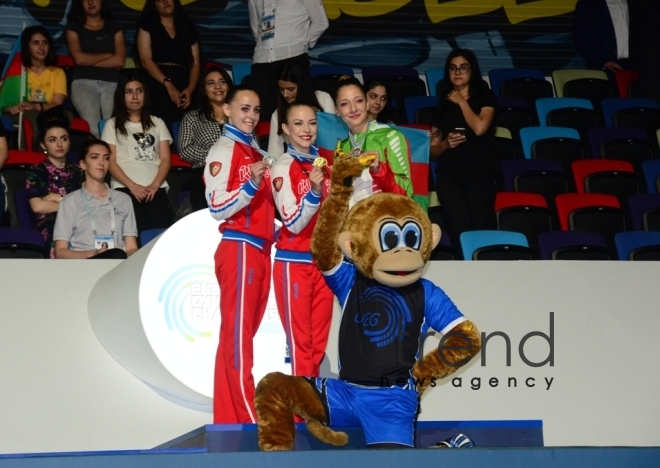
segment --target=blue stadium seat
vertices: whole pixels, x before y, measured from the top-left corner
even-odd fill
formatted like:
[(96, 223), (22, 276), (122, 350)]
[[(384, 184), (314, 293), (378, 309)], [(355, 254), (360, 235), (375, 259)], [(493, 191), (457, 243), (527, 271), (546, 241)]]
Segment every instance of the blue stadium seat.
[(631, 260), (651, 260), (660, 261), (660, 232), (652, 231), (632, 231), (619, 233), (615, 235), (615, 242), (619, 259), (624, 261)]
[(658, 188), (660, 185), (660, 160), (656, 159), (655, 160), (645, 161), (642, 165), (644, 175), (646, 182), (648, 193), (660, 193), (660, 191)]
[(414, 96), (412, 97), (408, 97), (404, 99), (404, 107), (406, 114), (408, 123), (421, 124), (426, 124), (431, 125), (431, 116), (438, 104), (438, 97), (432, 96)]
[(437, 86), (438, 82), (442, 80), (445, 72), (444, 67), (439, 67), (437, 68), (430, 68), (425, 71), (425, 74), (429, 96), (436, 96)]
[(164, 228), (158, 228), (154, 229), (148, 229), (141, 232), (139, 236), (140, 246), (143, 247), (154, 239), (161, 234), (167, 230)]
[(652, 99), (642, 98), (613, 98), (609, 99), (604, 99), (601, 103), (605, 125), (609, 127), (617, 126), (615, 121), (615, 117), (618, 112), (631, 109), (653, 109), (658, 110), (660, 107), (656, 101)]
[(241, 63), (232, 65), (232, 77), (234, 85), (238, 85), (242, 84), (243, 79), (251, 73), (251, 67), (252, 63), (250, 62), (248, 63)]
[(500, 260), (509, 259), (513, 260), (530, 259), (535, 258), (530, 248), (527, 239), (524, 234), (517, 232), (485, 230), (480, 231), (469, 231), (461, 233), (460, 238), (464, 259), (468, 261), (473, 260)]

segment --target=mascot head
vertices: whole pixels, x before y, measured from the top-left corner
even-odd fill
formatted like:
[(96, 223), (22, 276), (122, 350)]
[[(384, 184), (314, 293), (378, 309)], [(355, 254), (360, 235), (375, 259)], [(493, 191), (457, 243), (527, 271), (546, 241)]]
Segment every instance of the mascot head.
[(388, 286), (399, 287), (410, 285), (419, 279), (434, 247), (439, 243), (441, 233), (439, 226), (431, 223), (425, 211), (410, 198), (392, 193), (379, 193), (357, 203), (350, 211), (338, 239), (340, 247), (344, 254), (351, 259), (362, 274)]

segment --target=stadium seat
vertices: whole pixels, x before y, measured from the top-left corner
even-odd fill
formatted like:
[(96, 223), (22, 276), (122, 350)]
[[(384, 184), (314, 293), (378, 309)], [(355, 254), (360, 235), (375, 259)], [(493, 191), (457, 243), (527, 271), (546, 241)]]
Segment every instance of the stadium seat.
[(33, 229), (29, 229), (0, 227), (0, 258), (6, 258), (39, 259), (48, 258), (48, 253), (41, 233)]
[(174, 121), (172, 124), (172, 135), (171, 135), (173, 139), (173, 151), (178, 153), (179, 151), (178, 142), (179, 144), (179, 136), (181, 121)]
[(262, 122), (259, 122), (255, 130), (260, 148), (265, 151), (267, 150), (268, 146), (268, 142), (270, 131), (270, 120)]
[(576, 188), (578, 193), (596, 193), (613, 195), (617, 197), (621, 206), (627, 206), (628, 197), (632, 195), (636, 195), (640, 193), (640, 184), (639, 180), (635, 174), (634, 169), (631, 163), (626, 161), (595, 159), (574, 161), (572, 167)]
[(623, 98), (634, 97), (629, 95), (629, 88), (630, 84), (639, 80), (639, 70), (622, 70), (615, 73), (615, 80), (619, 93), (619, 97)]
[(103, 132), (103, 130), (107, 121), (107, 119), (103, 119), (99, 121), (98, 125), (99, 135), (102, 136)]
[(15, 201), (15, 193), (19, 190), (25, 189), (26, 183), (27, 172), (30, 166), (44, 161), (45, 157), (44, 153), (21, 150), (9, 150), (7, 160), (0, 172), (5, 180), (7, 188), (7, 196), (6, 200), (11, 218), (11, 227), (19, 227), (19, 221)]
[(440, 261), (457, 260), (456, 254), (452, 246), (449, 236), (444, 232), (442, 232), (440, 242), (432, 252), (429, 260), (436, 261)]
[(247, 63), (241, 63), (232, 65), (231, 69), (232, 73), (232, 78), (234, 85), (238, 85), (242, 84), (245, 78), (250, 75), (251, 71), (251, 67), (252, 63), (251, 62)]
[(521, 142), (525, 158), (549, 160), (560, 162), (566, 172), (570, 172), (570, 165), (573, 161), (584, 159), (586, 152), (577, 130), (571, 128), (557, 127), (529, 127), (520, 130)]
[(404, 98), (416, 96), (426, 96), (426, 84), (419, 77), (417, 70), (412, 67), (386, 66), (375, 66), (373, 67), (366, 67), (362, 69), (363, 82), (366, 83), (372, 78), (380, 78), (387, 86), (389, 93), (389, 97), (396, 108), (403, 109)]
[(544, 98), (536, 100), (536, 108), (539, 122), (542, 127), (546, 126), (572, 128), (576, 129), (582, 138), (586, 137), (588, 130), (598, 127), (598, 120), (596, 114), (590, 101), (585, 99), (571, 98)]
[(660, 194), (654, 193), (652, 194), (647, 194), (633, 195), (629, 197), (628, 201), (632, 224), (635, 231), (660, 231)]
[(657, 153), (653, 145), (651, 144), (645, 131), (640, 129), (615, 127), (603, 127), (590, 130), (587, 137), (592, 156), (596, 158), (620, 160), (627, 161), (633, 164), (636, 174), (640, 177), (643, 173), (643, 163), (654, 159)]
[(191, 164), (185, 161), (183, 161), (178, 153), (171, 153), (171, 166), (166, 179), (169, 186), (169, 189), (167, 193), (168, 199), (173, 212), (176, 212), (179, 205), (178, 198), (179, 194), (183, 191), (189, 191), (190, 187), (190, 178)]
[(616, 197), (612, 195), (586, 193), (557, 195), (556, 203), (561, 229), (582, 232), (595, 232), (603, 236), (611, 252), (615, 252), (614, 235), (618, 233), (627, 231), (626, 218)]
[(30, 207), (26, 189), (19, 189), (14, 194), (14, 201), (15, 203), (19, 226), (23, 229), (34, 229), (36, 218), (34, 213)]
[(619, 259), (625, 261), (631, 260), (634, 261), (660, 261), (660, 232), (650, 231), (633, 231), (615, 234), (615, 241)]
[(1, 121), (0, 125), (3, 125), (6, 134), (8, 149), (18, 149), (18, 145), (17, 134), (16, 129), (14, 128), (12, 120), (9, 116), (4, 115), (0, 117)]
[(539, 233), (553, 230), (553, 217), (543, 196), (538, 194), (514, 192), (497, 192), (495, 202), (495, 211), (497, 222), (498, 230), (520, 232), (526, 236), (529, 246), (535, 252), (537, 259), (539, 256), (539, 251), (537, 239)]
[(432, 116), (436, 109), (439, 101), (438, 97), (428, 96), (414, 96), (405, 98), (403, 104), (405, 110), (408, 123), (432, 125)]
[(140, 247), (146, 246), (145, 245), (150, 242), (165, 231), (165, 228), (157, 228), (155, 229), (148, 229), (141, 232), (139, 236)]
[(645, 178), (648, 193), (660, 193), (660, 160), (656, 160), (646, 161), (642, 164), (643, 173)]
[(616, 115), (623, 111), (635, 113), (644, 108), (654, 114), (653, 110), (658, 110), (660, 107), (656, 101), (652, 99), (642, 98), (613, 98), (603, 100), (601, 103), (605, 125), (609, 127), (618, 126), (633, 126), (631, 125), (621, 125)]
[(488, 74), (491, 86), (494, 92), (497, 97), (511, 98), (518, 98), (524, 100), (528, 108), (532, 109), (537, 98), (553, 97), (552, 84), (547, 81), (544, 75), (540, 70), (528, 69), (511, 69), (491, 69)]
[(607, 81), (608, 78), (605, 72), (600, 70), (582, 69), (561, 69), (553, 71), (552, 76), (556, 97), (565, 97), (565, 85), (571, 81), (581, 79), (598, 79)]
[(469, 261), (472, 260), (531, 260), (535, 259), (533, 251), (529, 247), (527, 240), (524, 234), (516, 232), (485, 230), (479, 231), (469, 231), (461, 233), (460, 238), (464, 259)]
[(564, 85), (564, 90), (563, 97), (574, 98), (582, 98), (590, 101), (595, 110), (600, 110), (600, 105), (603, 99), (614, 98), (619, 97), (619, 93), (617, 88), (613, 83), (608, 80), (593, 78), (581, 78), (568, 81)]
[(355, 76), (352, 68), (347, 66), (320, 64), (318, 65), (312, 65), (310, 72), (311, 79), (314, 89), (328, 93), (332, 96), (336, 88), (339, 78), (344, 75)]
[(427, 84), (428, 94), (430, 96), (437, 96), (437, 86), (440, 81), (444, 78), (444, 67), (440, 67), (436, 68), (430, 68), (426, 69), (425, 74)]
[(519, 159), (504, 161), (501, 163), (504, 180), (505, 190), (510, 191), (539, 194), (545, 198), (547, 205), (554, 211), (555, 203), (555, 199), (557, 195), (571, 192), (573, 190), (571, 180), (560, 163), (555, 161)]
[(553, 231), (539, 233), (538, 242), (542, 260), (612, 260), (612, 255), (608, 249), (604, 238), (600, 234), (587, 232), (561, 231)]

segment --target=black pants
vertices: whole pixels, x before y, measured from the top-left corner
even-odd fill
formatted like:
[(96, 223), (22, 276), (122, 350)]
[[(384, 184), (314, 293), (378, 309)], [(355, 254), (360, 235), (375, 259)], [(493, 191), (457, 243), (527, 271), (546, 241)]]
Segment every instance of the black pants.
[(487, 230), (496, 228), (496, 224), (494, 212), (495, 191), (495, 181), (492, 175), (483, 173), (447, 173), (439, 172), (437, 176), (436, 189), (439, 201), (444, 212), (449, 236), (457, 254), (461, 255), (460, 244), (460, 234), (467, 231), (476, 230)]
[(277, 93), (279, 92), (277, 84), (278, 76), (282, 67), (286, 64), (290, 63), (294, 63), (304, 71), (309, 71), (311, 65), (308, 54), (303, 54), (298, 56), (278, 61), (267, 63), (252, 63), (250, 78), (246, 84), (256, 90), (260, 98), (261, 110), (260, 121), (264, 122), (266, 121), (270, 122), (271, 116), (277, 107)]
[(117, 248), (112, 248), (114, 249), (109, 249), (105, 251), (88, 258), (91, 259), (126, 259), (127, 255), (125, 251), (121, 249)]
[(191, 171), (190, 188), (189, 197), (193, 211), (196, 211), (208, 208), (205, 191), (205, 185), (203, 179), (204, 167), (199, 168), (193, 168)]
[(129, 188), (118, 188), (117, 190), (127, 194), (131, 197), (135, 214), (138, 232), (138, 236), (143, 231), (148, 229), (165, 228), (169, 228), (173, 222), (173, 215), (165, 188), (160, 188), (150, 203), (140, 203), (130, 192)]

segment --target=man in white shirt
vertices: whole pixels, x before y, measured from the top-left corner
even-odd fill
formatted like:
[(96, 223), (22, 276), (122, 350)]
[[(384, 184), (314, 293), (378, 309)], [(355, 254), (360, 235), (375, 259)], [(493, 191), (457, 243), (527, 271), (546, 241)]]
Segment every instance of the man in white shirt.
[(256, 42), (249, 84), (259, 93), (261, 104), (261, 121), (267, 121), (277, 106), (277, 74), (284, 63), (294, 62), (303, 70), (311, 68), (307, 51), (314, 47), (324, 31), (328, 28), (329, 22), (321, 0), (249, 0), (248, 4), (251, 29)]
[(576, 5), (574, 16), (574, 43), (579, 53), (585, 60), (587, 67), (602, 70), (611, 73), (630, 68), (629, 59), (629, 17), (627, 0), (579, 0)]

